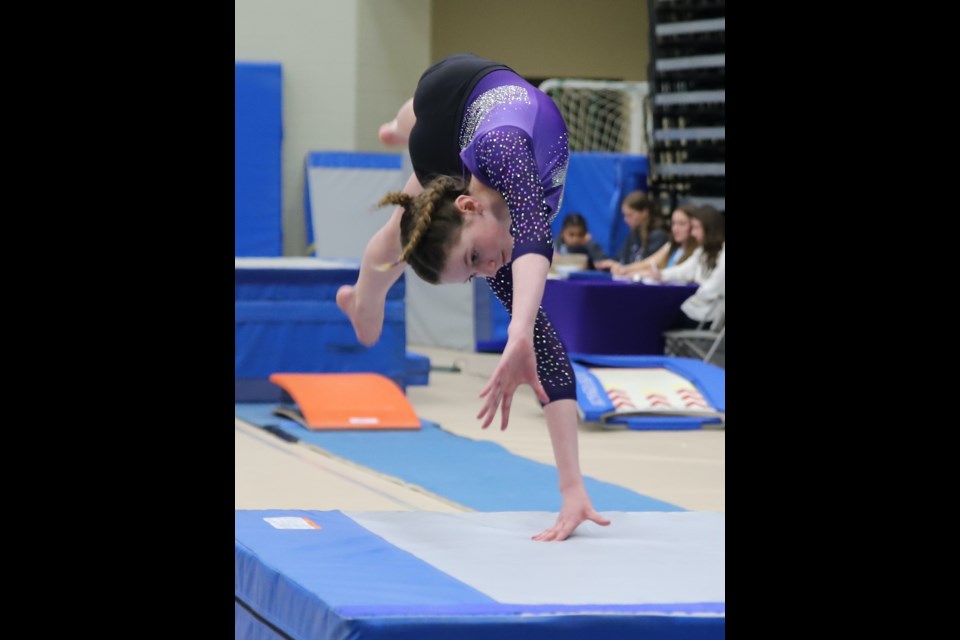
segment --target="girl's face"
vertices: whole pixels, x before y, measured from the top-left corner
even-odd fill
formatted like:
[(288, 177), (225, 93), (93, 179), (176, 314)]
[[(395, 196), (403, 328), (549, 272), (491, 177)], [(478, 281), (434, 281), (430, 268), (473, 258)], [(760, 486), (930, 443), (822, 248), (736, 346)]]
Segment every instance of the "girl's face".
[(691, 218), (691, 227), (690, 234), (698, 243), (698, 244), (702, 245), (704, 240), (704, 230), (701, 222), (695, 218)]
[(620, 208), (625, 222), (630, 229), (634, 229), (643, 223), (644, 225), (649, 218), (649, 211), (645, 209), (640, 211), (631, 208), (625, 205)]
[(563, 243), (568, 246), (577, 247), (584, 245), (586, 242), (586, 229), (579, 226), (573, 225), (562, 229), (561, 234)]
[(679, 244), (683, 243), (691, 236), (691, 219), (684, 210), (676, 209), (671, 216), (671, 231), (674, 241)]
[[(494, 211), (495, 206), (486, 206), (474, 198), (460, 196), (457, 204), (464, 216), (464, 223), (459, 237), (450, 249), (440, 281), (442, 283), (463, 283), (476, 276), (493, 277), (499, 269), (511, 262), (514, 240), (509, 231), (510, 219), (508, 214)], [(461, 203), (461, 198), (468, 198)], [(504, 211), (507, 206), (503, 203)]]

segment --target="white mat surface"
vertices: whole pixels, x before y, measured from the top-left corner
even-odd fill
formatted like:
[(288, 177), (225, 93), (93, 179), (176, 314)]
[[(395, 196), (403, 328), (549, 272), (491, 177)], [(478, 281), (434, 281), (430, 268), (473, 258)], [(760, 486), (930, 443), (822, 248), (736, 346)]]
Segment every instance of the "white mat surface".
[(640, 604), (725, 602), (725, 514), (710, 512), (604, 512), (613, 522), (608, 528), (585, 522), (569, 540), (559, 543), (540, 543), (529, 538), (552, 524), (556, 514), (533, 512), (466, 513), (407, 512), (343, 512), (389, 542), (502, 603), (531, 604)]

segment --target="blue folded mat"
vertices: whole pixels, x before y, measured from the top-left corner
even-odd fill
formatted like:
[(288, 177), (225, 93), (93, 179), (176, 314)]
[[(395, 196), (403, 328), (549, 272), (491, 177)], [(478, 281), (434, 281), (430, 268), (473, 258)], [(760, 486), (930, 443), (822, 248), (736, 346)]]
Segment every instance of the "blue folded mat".
[[(654, 355), (606, 355), (571, 353), (570, 357), (576, 378), (578, 403), (582, 418), (587, 421), (597, 421), (616, 409), (604, 390), (603, 386), (591, 372), (590, 367), (613, 368), (663, 368), (688, 380), (702, 395), (713, 409), (721, 413), (725, 412), (725, 370), (714, 365), (690, 358)], [(690, 430), (723, 423), (719, 418), (663, 415), (652, 414), (648, 415), (627, 415), (609, 418), (604, 422), (623, 425), (632, 430)]]

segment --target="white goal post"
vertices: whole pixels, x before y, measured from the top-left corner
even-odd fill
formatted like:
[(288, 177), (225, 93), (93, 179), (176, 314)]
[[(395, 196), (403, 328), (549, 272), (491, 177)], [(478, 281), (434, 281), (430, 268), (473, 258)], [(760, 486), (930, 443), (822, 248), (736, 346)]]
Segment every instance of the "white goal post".
[(555, 101), (568, 127), (570, 151), (615, 152), (648, 155), (648, 142), (651, 138), (652, 124), (648, 82), (608, 81), (596, 80), (551, 78), (542, 82), (538, 87)]

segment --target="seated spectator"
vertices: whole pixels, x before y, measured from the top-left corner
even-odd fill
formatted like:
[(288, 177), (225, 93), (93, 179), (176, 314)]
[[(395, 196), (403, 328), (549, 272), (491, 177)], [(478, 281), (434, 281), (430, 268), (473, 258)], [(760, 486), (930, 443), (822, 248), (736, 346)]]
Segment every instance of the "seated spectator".
[(671, 237), (670, 242), (664, 245), (649, 257), (642, 260), (625, 265), (613, 265), (610, 272), (614, 275), (633, 275), (637, 280), (648, 275), (654, 267), (662, 269), (680, 264), (687, 260), (693, 253), (698, 246), (697, 240), (690, 234), (693, 205), (688, 204), (679, 206), (674, 210), (671, 216)]
[(614, 260), (602, 260), (596, 264), (596, 269), (611, 269), (615, 264), (624, 265), (644, 260), (669, 242), (669, 235), (662, 227), (661, 217), (654, 212), (658, 209), (643, 191), (633, 191), (625, 197), (621, 205), (621, 212), (630, 231)]
[(691, 234), (700, 244), (690, 257), (681, 264), (660, 270), (655, 268), (650, 274), (651, 278), (664, 282), (687, 283), (693, 282), (700, 286), (682, 305), (676, 321), (668, 328), (693, 328), (703, 321), (713, 325), (725, 311), (725, 233), (723, 216), (713, 206), (705, 205), (692, 211)]
[(597, 242), (593, 240), (587, 230), (587, 224), (585, 218), (580, 213), (571, 213), (566, 215), (563, 221), (560, 233), (554, 242), (554, 251), (562, 256), (573, 253), (579, 253), (589, 255), (588, 268), (593, 269), (595, 263), (606, 259), (605, 252)]

